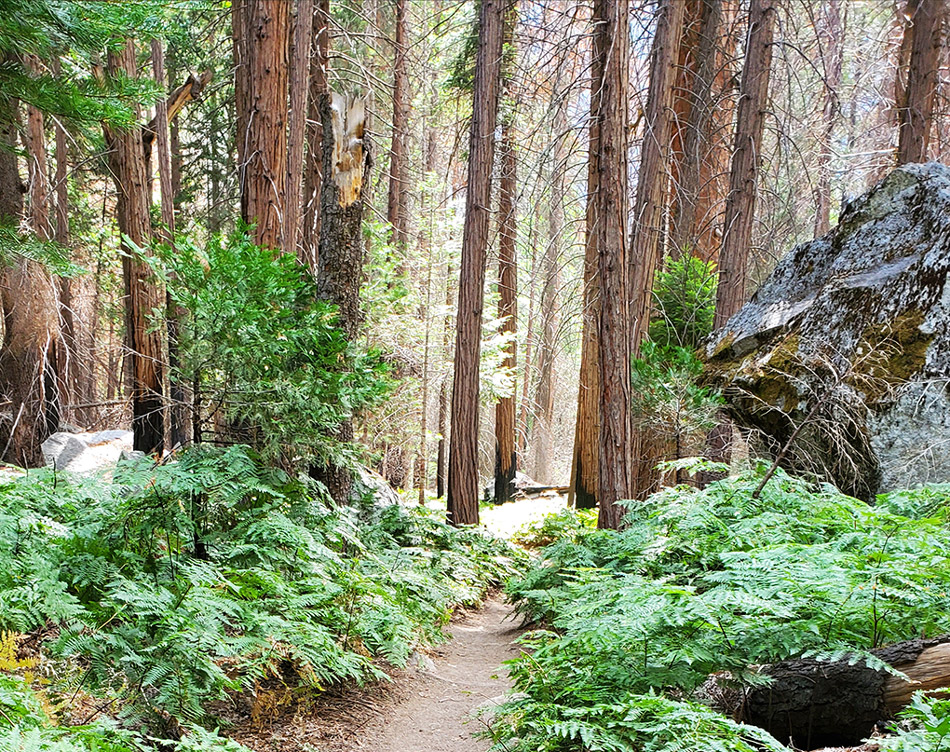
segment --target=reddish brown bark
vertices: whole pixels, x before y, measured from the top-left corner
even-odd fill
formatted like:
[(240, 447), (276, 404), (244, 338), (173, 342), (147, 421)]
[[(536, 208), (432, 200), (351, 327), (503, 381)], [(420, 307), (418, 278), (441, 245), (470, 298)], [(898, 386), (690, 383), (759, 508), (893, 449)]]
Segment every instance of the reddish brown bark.
[[(516, 346), (514, 340), (517, 318), (516, 208), (515, 204), (516, 182), (516, 163), (511, 126), (505, 122), (502, 127), (500, 150), (501, 177), (499, 187), (499, 269), (498, 290), (499, 294), (498, 313), (501, 322), (500, 335), (512, 337), (512, 341), (506, 346), (503, 366), (513, 371), (516, 366)], [(495, 462), (494, 483), (495, 503), (503, 503), (510, 500), (514, 492), (514, 482), (517, 466), (515, 435), (515, 389), (511, 394), (498, 400), (495, 407)]]
[(306, 117), (308, 112), (310, 61), (313, 28), (314, 0), (298, 0), (294, 22), (292, 64), (290, 72), (290, 103), (287, 154), (287, 177), (284, 228), (285, 252), (299, 254), (302, 233), (300, 226), (302, 210), (301, 196), (304, 171), (304, 151), (306, 136)]
[(241, 212), (243, 221), (256, 224), (255, 242), (261, 246), (286, 250), (282, 224), (286, 207), (288, 91), (288, 54), (290, 31), (290, 4), (284, 0), (241, 0), (243, 4), (244, 36), (243, 50), (246, 54), (246, 100), (247, 112), (243, 152), (243, 180), (241, 188)]
[(304, 178), (302, 236), (298, 254), (301, 263), (310, 269), (312, 274), (316, 275), (318, 262), (320, 230), (320, 209), (323, 178), (323, 129), (320, 100), (328, 95), (327, 63), (329, 50), (329, 0), (318, 0), (313, 17), (312, 41), (313, 49), (310, 61), (308, 128), (307, 141), (307, 151)]
[(496, 128), (499, 94), (505, 0), (482, 0), (479, 12), (479, 37), (474, 84), (465, 215), (460, 273), (454, 379), (451, 408), (452, 440), (450, 444), (447, 504), (447, 519), (454, 525), (478, 524), (478, 457), (479, 367), (484, 286), (491, 200), (491, 177), (494, 154), (494, 132)]
[(747, 270), (749, 250), (751, 243), (764, 124), (767, 105), (772, 53), (773, 24), (776, 13), (773, 0), (752, 0), (749, 15), (749, 28), (740, 90), (729, 192), (726, 203), (714, 327), (720, 328), (746, 301)]
[(946, 0), (909, 0), (905, 9), (906, 22), (904, 48), (909, 47), (909, 63), (907, 69), (907, 81), (898, 110), (899, 135), (897, 157), (898, 164), (926, 161), (932, 127), (934, 102), (936, 93), (943, 21), (946, 14)]
[(600, 325), (599, 329), (600, 409), (599, 507), (598, 528), (618, 529), (620, 525), (623, 509), (616, 503), (630, 497), (634, 479), (631, 459), (631, 392), (630, 371), (631, 339), (629, 316), (632, 309), (628, 281), (630, 259), (627, 238), (627, 142), (628, 32), (629, 0), (598, 0), (594, 11), (595, 33), (604, 35), (606, 52), (598, 111), (595, 116), (599, 122), (598, 193), (591, 198), (597, 205), (598, 268), (600, 280)]
[[(595, 200), (599, 193), (600, 127), (599, 111), (601, 107), (602, 83), (608, 40), (600, 26), (595, 25), (591, 53), (590, 124), (589, 131), (587, 191), (584, 279), (584, 310), (579, 388), (569, 499), (569, 503), (579, 508), (596, 508), (599, 491), (600, 391), (599, 339), (600, 300), (598, 226), (599, 203)], [(596, 25), (600, 14), (593, 17)]]
[[(151, 324), (151, 312), (164, 304), (164, 298), (156, 288), (149, 267), (135, 256), (136, 248), (147, 249), (151, 240), (151, 228), (149, 206), (149, 177), (146, 167), (146, 152), (143, 140), (144, 128), (120, 130), (104, 126), (110, 166), (117, 192), (117, 217), (123, 253), (123, 274), (126, 298), (126, 335), (131, 363), (134, 449), (148, 453), (161, 452), (164, 448), (163, 351), (161, 335)], [(110, 52), (108, 62), (110, 75), (136, 76), (136, 49), (133, 40), (128, 40), (121, 51)]]

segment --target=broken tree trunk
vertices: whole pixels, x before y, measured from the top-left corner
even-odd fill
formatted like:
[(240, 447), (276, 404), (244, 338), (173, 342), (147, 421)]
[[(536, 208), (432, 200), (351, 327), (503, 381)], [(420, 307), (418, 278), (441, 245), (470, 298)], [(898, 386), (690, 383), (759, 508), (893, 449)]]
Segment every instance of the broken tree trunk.
[(809, 659), (791, 660), (765, 667), (761, 671), (772, 679), (769, 685), (753, 689), (729, 709), (743, 721), (765, 729), (783, 743), (791, 740), (796, 748), (813, 749), (824, 746), (859, 744), (871, 734), (877, 722), (893, 718), (899, 710), (908, 704), (916, 691), (950, 687), (950, 635), (935, 639), (907, 641), (874, 651), (875, 655), (909, 677), (911, 681), (868, 667), (862, 661), (850, 666), (847, 662), (821, 662)]

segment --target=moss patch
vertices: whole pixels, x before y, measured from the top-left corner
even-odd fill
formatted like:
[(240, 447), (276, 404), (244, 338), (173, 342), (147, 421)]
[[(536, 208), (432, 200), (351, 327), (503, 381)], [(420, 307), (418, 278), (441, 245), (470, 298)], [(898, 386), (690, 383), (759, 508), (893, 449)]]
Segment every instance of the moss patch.
[(918, 309), (911, 309), (893, 319), (869, 326), (864, 330), (852, 360), (853, 372), (848, 381), (855, 388), (863, 393), (867, 401), (873, 404), (885, 400), (898, 387), (910, 380), (922, 370), (925, 364), (927, 351), (934, 337), (933, 333), (924, 333), (920, 328), (924, 320), (924, 313)]

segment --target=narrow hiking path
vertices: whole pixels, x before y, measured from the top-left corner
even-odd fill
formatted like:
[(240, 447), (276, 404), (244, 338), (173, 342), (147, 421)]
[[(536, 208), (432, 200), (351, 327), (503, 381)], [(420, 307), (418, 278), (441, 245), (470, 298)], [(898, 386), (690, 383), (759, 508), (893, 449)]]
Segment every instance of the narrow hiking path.
[(489, 599), (480, 610), (470, 612), (447, 628), (453, 639), (431, 650), (432, 663), (409, 680), (408, 692), (386, 712), (367, 725), (352, 749), (379, 752), (481, 752), (489, 747), (488, 741), (472, 739), (471, 734), (479, 728), (479, 722), (468, 718), (478, 707), (502, 695), (510, 686), (503, 662), (518, 655), (518, 648), (512, 641), (522, 632), (511, 618), (509, 608), (498, 599)]
[(231, 709), (227, 734), (257, 752), (298, 752), (306, 748), (314, 752), (485, 752), (490, 742), (473, 739), (471, 735), (483, 726), (469, 717), (478, 707), (500, 697), (510, 686), (503, 662), (519, 654), (514, 641), (522, 632), (520, 620), (511, 618), (509, 608), (498, 595), (487, 600), (481, 608), (460, 614), (446, 629), (450, 639), (418, 656), (408, 668), (391, 672), (393, 681), (362, 687), (351, 685), (329, 689), (312, 702), (299, 702), (300, 697), (280, 690), (262, 692), (253, 707)]

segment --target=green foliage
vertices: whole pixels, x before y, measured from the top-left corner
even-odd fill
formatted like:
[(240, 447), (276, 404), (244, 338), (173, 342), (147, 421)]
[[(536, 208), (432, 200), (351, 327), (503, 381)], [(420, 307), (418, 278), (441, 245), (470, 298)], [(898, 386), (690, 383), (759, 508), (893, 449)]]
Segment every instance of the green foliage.
[(516, 532), (512, 539), (516, 543), (527, 548), (539, 548), (548, 546), (558, 541), (576, 541), (581, 534), (596, 529), (597, 519), (597, 511), (593, 509), (573, 509), (567, 508), (547, 515), (540, 519), (529, 522)]
[(657, 271), (654, 284), (654, 316), (649, 329), (649, 338), (663, 350), (678, 347), (696, 350), (703, 339), (712, 331), (715, 308), (717, 281), (715, 265), (684, 253), (679, 258), (668, 261), (664, 268)]
[(683, 448), (716, 425), (716, 415), (722, 403), (722, 397), (715, 391), (697, 383), (702, 371), (702, 363), (692, 350), (677, 346), (663, 347), (652, 341), (646, 341), (641, 347), (640, 357), (632, 360), (631, 380), (632, 406), (634, 419), (642, 428), (665, 440), (675, 443), (677, 458), (681, 457)]
[(68, 482), (46, 470), (0, 486), (0, 627), (24, 631), (54, 624), (60, 637), (46, 648), (55, 657), (77, 662), (86, 689), (121, 699), (123, 718), (158, 725), (167, 714), (185, 724), (205, 721), (207, 703), (230, 690), (251, 690), (268, 676), (320, 688), (334, 682), (380, 677), (377, 658), (402, 665), (415, 645), (436, 639), (454, 604), (476, 602), (487, 588), (513, 573), (516, 562), (505, 545), (474, 532), (455, 530), (425, 512), (396, 507), (383, 510), (371, 525), (359, 527), (354, 509), (326, 507), (308, 482), (261, 464), (246, 447), (194, 448), (174, 462), (158, 465), (148, 460), (120, 465), (111, 484), (92, 479)]
[[(725, 670), (742, 683), (761, 683), (754, 666), (806, 655), (823, 660), (860, 660), (879, 668), (887, 668), (868, 652), (875, 646), (950, 629), (950, 533), (943, 519), (906, 517), (856, 501), (827, 486), (816, 488), (778, 472), (758, 499), (751, 498), (763, 468), (755, 472), (722, 481), (700, 491), (677, 486), (631, 506), (625, 532), (591, 531), (553, 544), (522, 579), (512, 582), (508, 589), (519, 610), (529, 618), (543, 619), (550, 628), (529, 633), (524, 639), (531, 651), (512, 663), (512, 678), (524, 697), (503, 705), (497, 749), (620, 749), (624, 743), (638, 749), (648, 742), (636, 736), (635, 712), (603, 711), (607, 708), (640, 708), (654, 692), (678, 701), (688, 700), (711, 673)], [(542, 740), (541, 730), (551, 718), (558, 723), (581, 718), (601, 746), (579, 746), (565, 736), (559, 744)], [(710, 734), (726, 749), (740, 749), (736, 731), (722, 719)], [(708, 739), (689, 749), (719, 749)], [(662, 714), (693, 711), (665, 705)]]
[(229, 422), (246, 427), (267, 457), (284, 457), (289, 450), (297, 461), (300, 457), (344, 463), (351, 448), (334, 439), (335, 428), (358, 411), (378, 403), (389, 391), (386, 369), (377, 354), (360, 351), (336, 325), (336, 308), (318, 301), (314, 283), (292, 256), (253, 245), (244, 229), (226, 238), (214, 235), (202, 249), (182, 238), (174, 249), (162, 248), (150, 263), (163, 274), (171, 299), (188, 313), (179, 327), (179, 367), (170, 377), (192, 389), (207, 421), (218, 408)]
[(945, 697), (929, 697), (923, 692), (916, 692), (910, 705), (900, 712), (901, 723), (894, 728), (895, 737), (879, 740), (880, 749), (884, 752), (939, 752), (950, 747), (950, 700)]

